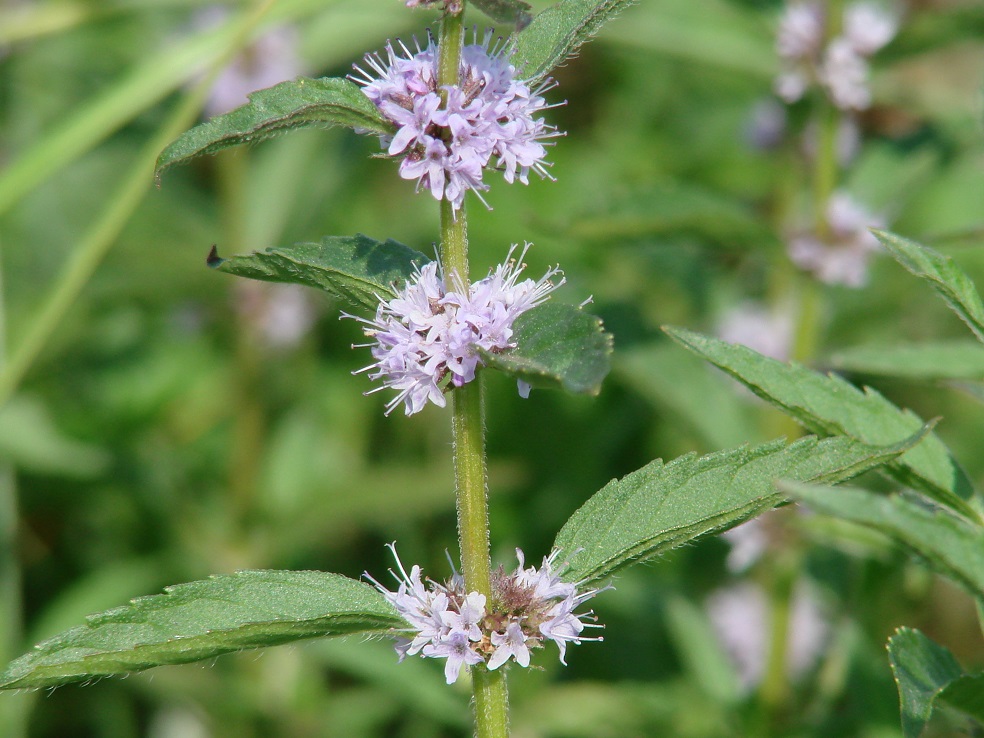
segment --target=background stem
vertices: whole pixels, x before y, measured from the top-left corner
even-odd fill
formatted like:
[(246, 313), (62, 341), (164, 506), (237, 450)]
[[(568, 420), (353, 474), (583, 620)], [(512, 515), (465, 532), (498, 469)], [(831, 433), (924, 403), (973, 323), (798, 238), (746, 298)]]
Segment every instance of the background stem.
[[(763, 735), (780, 735), (783, 717), (782, 709), (789, 701), (790, 692), (787, 667), (794, 588), (801, 558), (798, 541), (780, 556), (771, 558), (768, 591), (771, 619), (771, 631), (765, 672), (760, 689), (760, 698), (765, 717)], [(837, 187), (839, 177), (838, 142), (841, 114), (823, 91), (818, 90), (813, 102), (817, 118), (817, 138), (816, 153), (810, 173), (813, 205), (813, 227), (817, 237), (823, 243), (831, 243), (832, 236), (828, 215), (829, 202)], [(808, 366), (816, 355), (820, 346), (825, 307), (823, 287), (813, 275), (801, 272), (797, 276), (797, 312), (791, 359)], [(829, 0), (826, 5), (825, 45), (842, 31), (843, 0)], [(803, 435), (802, 431), (787, 420), (790, 439)]]
[[(21, 652), (23, 636), (21, 578), (19, 546), (19, 511), (15, 470), (10, 462), (4, 460), (0, 465), (0, 663), (6, 664)], [(6, 738), (20, 738), (27, 735), (27, 721), (29, 712), (30, 698), (24, 694), (12, 694), (0, 699), (0, 729)], [(0, 367), (4, 366), (6, 355), (6, 315), (1, 272), (0, 274)]]

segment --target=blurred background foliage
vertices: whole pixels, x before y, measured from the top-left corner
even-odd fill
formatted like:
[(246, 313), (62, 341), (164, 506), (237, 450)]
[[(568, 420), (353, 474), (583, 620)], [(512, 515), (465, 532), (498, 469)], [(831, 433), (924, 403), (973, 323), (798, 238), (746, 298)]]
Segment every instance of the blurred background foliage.
[[(4, 650), (9, 657), (91, 613), (171, 584), (243, 568), (312, 568), (380, 577), (390, 565), (384, 543), (397, 539), (402, 556), (439, 578), (456, 546), (447, 412), (432, 408), (411, 419), (383, 416), (384, 401), (355, 370), (369, 362), (358, 327), (325, 298), (211, 274), (203, 262), (212, 243), (224, 254), (360, 232), (430, 251), (437, 236), (437, 206), (377, 157), (377, 141), (344, 130), (306, 131), (170, 171), (154, 189), (151, 163), (163, 144), (199, 117), (215, 74), (245, 47), (254, 66), (286, 53), (295, 74), (338, 76), (390, 37), (422, 37), (431, 14), (407, 12), (397, 0), (281, 0), (264, 7), (183, 0), (7, 0), (0, 8), (0, 239), (7, 360), (0, 388)], [(583, 501), (607, 482), (653, 460), (765, 440), (797, 430), (661, 336), (667, 322), (714, 333), (728, 311), (750, 299), (778, 300), (791, 290), (783, 240), (805, 203), (807, 108), (799, 105), (765, 148), (755, 128), (771, 104), (777, 3), (772, 0), (642, 0), (559, 70), (549, 119), (566, 133), (552, 152), (554, 182), (491, 186), (491, 213), (469, 201), (474, 272), (500, 261), (511, 243), (531, 241), (530, 275), (560, 262), (570, 282), (558, 298), (577, 304), (590, 295), (616, 341), (615, 368), (598, 399), (535, 391), (526, 401), (498, 374), (487, 380), (493, 558), (510, 568), (517, 545), (533, 560), (547, 553), (555, 532)], [(514, 734), (518, 737), (900, 736), (897, 698), (882, 644), (897, 625), (916, 625), (952, 649), (968, 669), (984, 661), (972, 602), (887, 542), (841, 524), (782, 511), (768, 517), (768, 554), (753, 566), (728, 566), (740, 544), (712, 538), (622, 575), (597, 603), (606, 641), (575, 649), (565, 670), (547, 653), (539, 669), (511, 671)], [(350, 639), (283, 647), (38, 694), (0, 695), (0, 735), (46, 737), (459, 736), (468, 734), (467, 688), (444, 686), (437, 661), (397, 661), (389, 643)], [(841, 183), (890, 220), (893, 230), (942, 249), (984, 285), (983, 9), (977, 0), (913, 0), (897, 38), (875, 61), (874, 106), (859, 119), (864, 144)], [(888, 258), (878, 257), (865, 288), (826, 287), (817, 367), (838, 349), (864, 344), (966, 337), (942, 303)], [(854, 375), (927, 418), (944, 416), (938, 430), (978, 483), (984, 483), (980, 398), (963, 387)], [(822, 636), (813, 656), (786, 679), (759, 682), (768, 649), (791, 588), (808, 587)], [(753, 608), (727, 604), (723, 625), (713, 606), (747, 585), (764, 594)], [(813, 626), (792, 616), (789, 637), (808, 636)], [(941, 736), (960, 726), (944, 720), (933, 728)]]

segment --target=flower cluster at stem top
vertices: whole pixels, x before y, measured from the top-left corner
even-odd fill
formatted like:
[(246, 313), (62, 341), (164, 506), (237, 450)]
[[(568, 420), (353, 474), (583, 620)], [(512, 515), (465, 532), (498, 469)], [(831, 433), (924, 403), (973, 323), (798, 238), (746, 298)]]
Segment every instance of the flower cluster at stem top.
[(517, 179), (527, 185), (529, 170), (548, 178), (544, 140), (559, 134), (538, 115), (548, 107), (541, 94), (556, 85), (548, 79), (533, 87), (516, 77), (517, 70), (509, 61), (511, 51), (499, 43), (490, 47), (492, 35), (489, 31), (482, 40), (462, 47), (458, 84), (438, 87), (437, 47), (432, 39), (426, 48), (411, 52), (402, 42), (396, 50), (391, 43), (386, 48), (386, 60), (376, 53), (364, 57), (370, 72), (356, 66), (358, 75), (351, 78), (363, 86), (364, 93), (397, 128), (395, 135), (380, 137), (389, 155), (402, 158), (399, 169), (401, 178), (418, 181), (418, 188), (427, 188), (435, 199), (447, 199), (456, 211), (461, 208), (467, 189), (479, 193), (489, 188), (482, 176), (493, 158), (509, 184)]
[(519, 566), (508, 574), (501, 567), (493, 573), (491, 597), (475, 592), (465, 593), (463, 577), (457, 572), (444, 584), (422, 579), (421, 567), (415, 565), (407, 572), (397, 554), (394, 544), (390, 544), (399, 572), (390, 571), (399, 582), (397, 592), (390, 591), (368, 574), (364, 574), (408, 622), (412, 635), (398, 640), (396, 647), (401, 661), (408, 655), (446, 659), (445, 675), (448, 685), (456, 681), (463, 666), (483, 663), (491, 670), (497, 669), (511, 659), (526, 668), (531, 660), (530, 650), (542, 646), (546, 639), (557, 644), (564, 665), (567, 644), (603, 638), (581, 636), (585, 627), (599, 627), (592, 612), (573, 612), (584, 602), (610, 586), (578, 592), (578, 584), (562, 581), (561, 575), (567, 564), (555, 567), (559, 550), (544, 558), (540, 568), (526, 567), (523, 551), (516, 549)]
[(867, 59), (892, 40), (897, 30), (897, 19), (877, 4), (870, 2), (858, 2), (847, 5), (835, 27), (838, 33), (826, 41), (831, 25), (824, 3), (814, 0), (788, 3), (780, 20), (775, 48), (783, 63), (783, 69), (775, 81), (775, 91), (788, 104), (803, 98), (812, 82), (819, 83), (833, 104), (841, 110), (865, 110), (871, 105), (871, 94), (868, 86), (869, 70)]
[[(491, 270), (488, 276), (468, 286), (462, 284), (455, 274), (446, 280), (437, 262), (428, 263), (390, 300), (381, 302), (372, 321), (350, 315), (364, 324), (364, 333), (374, 341), (369, 344), (375, 362), (359, 371), (375, 370), (368, 376), (383, 383), (371, 392), (389, 387), (399, 392), (387, 405), (387, 414), (403, 401), (406, 415), (417, 413), (429, 402), (442, 407), (446, 404), (444, 393), (448, 386), (461, 386), (473, 380), (481, 360), (480, 350), (497, 353), (513, 347), (513, 323), (518, 316), (546, 300), (551, 292), (565, 282), (563, 277), (555, 284), (549, 280), (561, 272), (556, 268), (551, 269), (539, 280), (518, 280), (525, 266), (521, 263), (528, 247), (528, 243), (517, 260), (512, 258), (514, 247), (509, 252), (506, 262)], [(530, 387), (520, 382), (520, 391), (525, 397)]]

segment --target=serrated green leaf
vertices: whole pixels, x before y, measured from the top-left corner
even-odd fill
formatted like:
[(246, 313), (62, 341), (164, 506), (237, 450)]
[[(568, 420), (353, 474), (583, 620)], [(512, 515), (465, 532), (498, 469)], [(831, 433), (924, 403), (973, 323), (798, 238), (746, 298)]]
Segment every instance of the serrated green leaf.
[[(764, 399), (784, 411), (812, 432), (824, 435), (847, 435), (874, 446), (890, 445), (912, 434), (924, 425), (924, 421), (910, 411), (898, 408), (872, 388), (860, 390), (836, 375), (823, 375), (794, 363), (786, 363), (763, 356), (745, 346), (735, 345), (680, 328), (664, 327), (664, 331), (681, 344), (723, 370)], [(933, 499), (974, 520), (980, 519), (972, 483), (941, 441), (932, 433), (925, 440), (886, 468), (899, 480), (918, 489)]]
[(309, 638), (358, 633), (382, 633), (407, 624), (372, 586), (334, 574), (314, 571), (246, 571), (168, 587), (164, 594), (138, 598), (125, 606), (87, 617), (86, 623), (36, 645), (33, 650), (12, 662), (0, 677), (0, 689), (47, 687), (147, 669), (155, 666), (191, 662), (238, 650), (271, 646)]
[(513, 337), (516, 347), (503, 353), (481, 352), (484, 363), (539, 388), (562, 388), (572, 392), (596, 395), (600, 390), (601, 383), (609, 371), (612, 351), (612, 336), (604, 331), (600, 319), (572, 306), (547, 302), (521, 314), (513, 324)]
[(745, 446), (700, 457), (690, 453), (665, 465), (660, 459), (608, 485), (590, 498), (565, 524), (553, 544), (562, 550), (571, 567), (565, 577), (576, 580), (598, 581), (632, 562), (647, 560), (704, 534), (729, 528), (781, 503), (785, 496), (773, 486), (776, 479), (791, 478), (803, 481), (839, 482), (897, 457), (920, 439), (921, 435), (889, 448), (878, 448), (844, 437), (821, 440), (810, 436), (787, 446), (782, 439), (755, 447)]
[(378, 133), (391, 133), (394, 129), (356, 84), (349, 80), (340, 78), (325, 78), (313, 79), (304, 77), (251, 93), (248, 103), (228, 113), (217, 116), (187, 131), (164, 149), (155, 165), (157, 175), (170, 166), (237, 145), (262, 141), (290, 129), (342, 125)]
[(788, 495), (825, 514), (863, 525), (887, 534), (915, 552), (937, 570), (951, 578), (965, 588), (975, 597), (984, 601), (984, 527), (972, 524), (943, 508), (931, 509), (924, 503), (898, 495), (887, 496), (860, 489), (851, 488), (833, 489), (807, 486), (784, 481), (779, 485)]
[(949, 650), (933, 641), (916, 629), (901, 627), (888, 641), (887, 648), (893, 673), (899, 692), (903, 734), (905, 738), (919, 738), (935, 707), (941, 703), (959, 710), (984, 725), (984, 675), (965, 675), (959, 664)]
[(526, 27), (532, 19), (531, 6), (521, 0), (471, 0), (471, 4), (497, 23), (504, 23), (513, 25), (520, 30)]
[(972, 340), (966, 340), (887, 346), (865, 345), (839, 351), (830, 358), (830, 364), (837, 369), (872, 374), (926, 380), (946, 380), (951, 379), (984, 380), (984, 347)]
[(899, 263), (914, 275), (926, 280), (940, 295), (952, 310), (964, 321), (979, 340), (984, 342), (984, 304), (974, 284), (966, 273), (950, 258), (918, 243), (888, 232), (873, 230), (874, 234)]
[(542, 79), (555, 67), (575, 54), (578, 48), (599, 30), (601, 26), (635, 1), (632, 0), (562, 0), (534, 17), (528, 26), (514, 36), (515, 51), (511, 60), (523, 78), (535, 81)]
[(349, 237), (325, 236), (320, 243), (298, 243), (290, 246), (269, 248), (264, 251), (222, 259), (213, 251), (208, 260), (209, 266), (230, 274), (265, 281), (295, 283), (320, 289), (361, 309), (375, 311), (380, 299), (394, 297), (393, 285), (409, 279), (416, 269), (431, 261), (423, 254), (393, 240), (380, 242), (362, 234)]

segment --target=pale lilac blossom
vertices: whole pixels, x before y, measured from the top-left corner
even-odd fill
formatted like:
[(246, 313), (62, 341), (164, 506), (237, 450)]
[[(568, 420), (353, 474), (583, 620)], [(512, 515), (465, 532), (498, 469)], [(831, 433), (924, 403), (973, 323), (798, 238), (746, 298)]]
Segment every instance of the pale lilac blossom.
[[(215, 80), (205, 103), (204, 113), (209, 117), (225, 113), (248, 102), (248, 95), (256, 90), (270, 87), (278, 83), (292, 79), (303, 73), (303, 62), (297, 52), (299, 41), (297, 30), (293, 26), (286, 25), (273, 28), (259, 36), (221, 70)], [(218, 5), (203, 9), (195, 18), (195, 25), (205, 28), (225, 22), (228, 15), (227, 9)]]
[(422, 579), (420, 566), (413, 566), (408, 573), (397, 555), (395, 544), (389, 544), (397, 564), (397, 571), (390, 571), (399, 583), (396, 592), (389, 590), (368, 574), (363, 574), (409, 624), (397, 641), (396, 648), (401, 660), (409, 654), (428, 658), (446, 658), (445, 677), (448, 684), (456, 682), (464, 666), (485, 663), (489, 669), (497, 669), (511, 660), (523, 667), (531, 664), (531, 649), (540, 648), (547, 639), (558, 645), (561, 662), (565, 664), (567, 643), (579, 644), (584, 641), (601, 641), (602, 637), (587, 637), (581, 634), (586, 627), (599, 627), (592, 611), (575, 612), (583, 603), (608, 587), (578, 591), (581, 584), (560, 580), (566, 564), (556, 567), (557, 550), (544, 559), (540, 568), (525, 568), (524, 553), (517, 548), (518, 568), (508, 575), (501, 567), (492, 575), (492, 594), (489, 598), (477, 592), (465, 593), (463, 577), (457, 572), (444, 584)]
[(751, 519), (722, 533), (721, 537), (729, 544), (730, 549), (725, 561), (726, 569), (735, 574), (739, 574), (747, 570), (761, 558), (769, 549), (771, 542), (763, 520), (764, 515)]
[(775, 93), (788, 104), (803, 98), (814, 83), (822, 88), (836, 107), (843, 110), (865, 110), (871, 105), (868, 58), (892, 40), (898, 29), (897, 17), (871, 1), (848, 4), (843, 10), (838, 34), (828, 38), (829, 21), (825, 5), (814, 0), (806, 2), (791, 2), (786, 5), (778, 23), (776, 48), (782, 67), (774, 82)]
[(825, 28), (825, 14), (823, 4), (816, 1), (793, 2), (786, 5), (779, 21), (776, 42), (776, 50), (781, 58), (792, 60), (804, 59), (817, 54), (822, 46)]
[(794, 322), (792, 310), (785, 306), (781, 306), (777, 309), (770, 309), (763, 305), (752, 301), (745, 301), (728, 310), (721, 319), (716, 332), (721, 339), (728, 342), (746, 346), (765, 356), (785, 361), (790, 357), (794, 335)]
[(301, 285), (272, 283), (244, 280), (236, 283), (234, 294), (236, 311), (250, 324), (255, 335), (265, 347), (273, 351), (289, 351), (297, 347), (309, 332), (318, 316), (316, 308)]
[[(705, 603), (705, 608), (716, 636), (733, 664), (742, 692), (749, 692), (762, 681), (769, 656), (770, 632), (779, 625), (772, 622), (765, 592), (759, 584), (746, 581), (717, 589), (710, 594)], [(802, 679), (817, 663), (829, 640), (831, 629), (829, 618), (815, 589), (805, 580), (800, 580), (794, 587), (789, 618), (785, 670), (789, 678), (794, 681)]]
[(817, 79), (825, 89), (834, 105), (843, 110), (864, 110), (871, 106), (871, 94), (868, 86), (869, 66), (864, 56), (857, 52), (848, 39), (838, 36), (826, 47), (822, 61), (817, 71)]
[(898, 18), (877, 4), (869, 2), (858, 2), (847, 6), (844, 11), (843, 22), (843, 34), (857, 54), (871, 56), (891, 41), (898, 31)]
[(528, 248), (528, 243), (514, 260), (512, 247), (504, 263), (491, 270), (488, 276), (466, 287), (453, 275), (446, 279), (436, 262), (431, 262), (418, 270), (414, 276), (392, 299), (381, 301), (373, 320), (355, 318), (364, 324), (364, 334), (373, 340), (369, 345), (375, 362), (359, 371), (370, 371), (369, 378), (383, 383), (369, 393), (388, 388), (399, 392), (387, 405), (387, 414), (403, 401), (407, 416), (419, 412), (429, 402), (442, 407), (446, 404), (444, 393), (448, 387), (459, 387), (473, 380), (482, 361), (480, 351), (498, 353), (513, 348), (513, 323), (519, 315), (544, 302), (552, 291), (565, 282), (562, 276), (556, 284), (550, 280), (561, 273), (558, 268), (549, 269), (542, 278), (519, 280), (525, 266), (522, 262)]
[(782, 143), (786, 135), (787, 121), (786, 108), (773, 98), (767, 98), (757, 102), (751, 110), (744, 128), (744, 140), (747, 145), (756, 150), (765, 151), (777, 149)]
[(540, 116), (549, 106), (541, 95), (556, 85), (551, 79), (532, 85), (516, 77), (517, 70), (510, 62), (511, 50), (502, 43), (493, 44), (491, 31), (463, 47), (458, 86), (437, 86), (437, 47), (432, 38), (426, 47), (413, 52), (401, 43), (386, 46), (385, 58), (377, 53), (365, 56), (366, 69), (356, 66), (357, 75), (352, 78), (386, 118), (398, 127), (395, 135), (380, 137), (388, 155), (401, 158), (399, 173), (403, 179), (416, 180), (418, 190), (427, 189), (436, 200), (447, 199), (457, 212), (468, 189), (480, 194), (490, 188), (483, 178), (486, 168), (498, 168), (506, 181), (527, 184), (530, 170), (548, 179), (545, 140), (560, 134)]
[(867, 282), (868, 265), (871, 255), (880, 248), (879, 240), (868, 229), (886, 227), (885, 217), (871, 213), (846, 192), (837, 191), (830, 198), (826, 210), (829, 238), (824, 240), (816, 232), (805, 232), (794, 235), (788, 242), (788, 252), (791, 259), (797, 266), (812, 273), (822, 282), (853, 287), (863, 286)]

